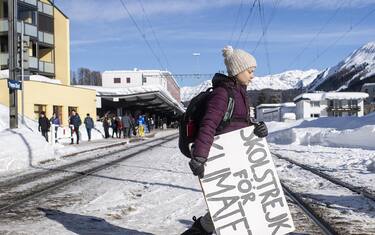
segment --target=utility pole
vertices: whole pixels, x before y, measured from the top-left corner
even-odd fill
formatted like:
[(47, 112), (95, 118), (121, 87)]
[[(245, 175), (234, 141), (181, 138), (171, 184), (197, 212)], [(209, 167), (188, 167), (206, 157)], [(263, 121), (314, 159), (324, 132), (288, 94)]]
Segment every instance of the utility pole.
[[(9, 80), (18, 80), (17, 73), (17, 66), (18, 62), (17, 57), (17, 47), (18, 41), (17, 26), (17, 0), (8, 0), (8, 26), (9, 24), (8, 31), (8, 37), (9, 59)], [(18, 103), (17, 90), (13, 89), (9, 89), (9, 115), (10, 127), (11, 129), (18, 128)]]

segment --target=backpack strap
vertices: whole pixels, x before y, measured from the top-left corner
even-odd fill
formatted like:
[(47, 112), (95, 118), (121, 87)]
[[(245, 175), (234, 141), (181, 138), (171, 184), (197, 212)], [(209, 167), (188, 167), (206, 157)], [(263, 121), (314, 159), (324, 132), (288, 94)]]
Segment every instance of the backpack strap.
[(228, 96), (227, 109), (224, 115), (223, 119), (219, 125), (217, 129), (217, 131), (222, 131), (232, 120), (233, 110), (234, 112), (235, 101), (233, 91), (233, 89), (228, 87), (223, 87), (226, 89)]

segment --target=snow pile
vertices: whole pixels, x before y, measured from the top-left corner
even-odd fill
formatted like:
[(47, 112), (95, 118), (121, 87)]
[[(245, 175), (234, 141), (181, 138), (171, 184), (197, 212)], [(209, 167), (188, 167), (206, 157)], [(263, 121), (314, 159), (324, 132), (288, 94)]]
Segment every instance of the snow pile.
[(359, 68), (363, 67), (365, 69), (354, 76), (348, 81), (346, 83), (347, 85), (341, 86), (338, 90), (341, 90), (347, 88), (347, 86), (352, 80), (359, 78), (362, 80), (374, 75), (375, 73), (375, 42), (370, 42), (365, 45), (359, 49), (355, 51), (349, 56), (345, 59), (340, 62), (336, 65), (325, 70), (320, 74), (319, 74), (317, 79), (310, 84), (309, 90), (314, 90), (333, 75), (342, 71), (353, 71)]
[(44, 76), (38, 75), (31, 75), (30, 78), (31, 81), (35, 81), (48, 83), (57, 84), (61, 84), (61, 81), (59, 80), (49, 78)]
[(273, 122), (268, 123), (270, 134), (267, 138), (270, 143), (285, 145), (318, 145), (330, 147), (336, 147), (359, 148), (375, 150), (375, 114), (371, 114), (363, 117), (331, 117), (290, 122), (285, 123)]
[(7, 79), (9, 76), (9, 70), (0, 70), (0, 79)]
[[(0, 173), (7, 171), (11, 171), (23, 169), (36, 165), (44, 161), (58, 158), (66, 154), (78, 151), (76, 145), (68, 146), (61, 145), (64, 143), (70, 143), (70, 138), (60, 140), (58, 144), (47, 143), (45, 139), (38, 130), (38, 123), (35, 121), (25, 117), (25, 125), (21, 124), (21, 117), (19, 117), (19, 128), (15, 129), (9, 129), (9, 108), (0, 104)], [(95, 127), (92, 131), (92, 140), (98, 140), (103, 139), (103, 132), (102, 123), (96, 121)], [(81, 141), (87, 141), (88, 139), (86, 130), (84, 125), (80, 125), (80, 137)], [(51, 141), (51, 133), (49, 133), (49, 138)], [(83, 123), (84, 117), (81, 117)]]
[(365, 99), (369, 96), (367, 93), (361, 92), (318, 92), (314, 93), (304, 93), (294, 98), (294, 102), (295, 101), (302, 99), (307, 99), (312, 101), (331, 100), (344, 100), (342, 99), (351, 100)]
[[(252, 81), (250, 85), (248, 86), (248, 90), (256, 90), (269, 89), (280, 90), (297, 89), (308, 86), (317, 76), (320, 71), (312, 69), (307, 71), (295, 70), (291, 71), (287, 71), (283, 73), (261, 77), (255, 77)], [(191, 87), (181, 87), (181, 99), (183, 102), (190, 101), (194, 97), (201, 92), (206, 90), (213, 85), (210, 79), (197, 86)]]
[[(59, 80), (53, 79), (40, 75), (31, 75), (28, 80), (27, 77), (24, 78), (27, 80), (42, 82), (56, 84), (61, 84), (61, 81)], [(0, 79), (8, 79), (9, 77), (9, 70), (0, 70)]]
[(23, 169), (37, 164), (43, 161), (54, 158), (54, 149), (52, 145), (48, 144), (37, 130), (37, 123), (29, 119), (25, 118), (25, 125), (20, 124), (18, 129), (8, 129), (9, 123), (9, 112), (8, 107), (1, 105), (0, 106), (0, 173), (6, 171)]

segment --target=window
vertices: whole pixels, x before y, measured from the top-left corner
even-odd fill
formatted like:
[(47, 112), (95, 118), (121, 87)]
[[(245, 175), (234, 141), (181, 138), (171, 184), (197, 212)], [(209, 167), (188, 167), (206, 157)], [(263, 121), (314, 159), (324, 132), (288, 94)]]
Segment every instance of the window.
[(319, 118), (320, 116), (320, 114), (310, 114), (310, 117), (313, 118)]
[(46, 105), (36, 104), (34, 104), (34, 116), (35, 120), (38, 120), (39, 116), (40, 118), (40, 113), (42, 112), (46, 112)]
[(45, 32), (52, 34), (54, 33), (54, 21), (52, 17), (47, 16), (40, 14), (38, 16), (38, 26), (40, 31)]
[(356, 100), (348, 100), (348, 106), (351, 107), (358, 107), (358, 101)]
[(77, 112), (78, 114), (78, 107), (69, 106), (68, 109), (68, 116), (70, 117), (73, 110)]
[(121, 83), (121, 78), (114, 78), (114, 83)]
[(142, 84), (146, 83), (147, 81), (147, 77), (144, 77), (143, 75), (142, 80)]
[(311, 101), (311, 107), (320, 107), (320, 101)]
[(7, 37), (0, 37), (0, 52), (4, 53), (8, 53), (8, 42)]
[(131, 82), (131, 78), (129, 77), (126, 78), (126, 83), (130, 83)]
[(8, 18), (8, 3), (7, 2), (3, 2), (3, 16), (4, 18)]

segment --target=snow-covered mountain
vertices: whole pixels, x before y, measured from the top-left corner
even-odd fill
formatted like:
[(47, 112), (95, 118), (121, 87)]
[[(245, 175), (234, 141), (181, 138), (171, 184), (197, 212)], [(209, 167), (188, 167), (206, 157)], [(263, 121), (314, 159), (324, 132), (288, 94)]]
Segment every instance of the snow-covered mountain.
[[(316, 78), (319, 73), (319, 70), (310, 69), (312, 70), (304, 71), (296, 70), (283, 72), (283, 73), (261, 77), (255, 77), (252, 82), (248, 87), (248, 90), (260, 90), (265, 89), (282, 90), (297, 89), (308, 85)], [(188, 101), (201, 92), (207, 89), (212, 86), (211, 80), (207, 80), (197, 86), (191, 87), (181, 87), (181, 98), (182, 102)]]
[(316, 79), (309, 85), (308, 90), (321, 90), (328, 91), (335, 90), (339, 91), (344, 90), (354, 90), (359, 91), (363, 83), (368, 82), (375, 82), (375, 42), (370, 42), (353, 52), (353, 53), (333, 67), (328, 68), (318, 75)]

